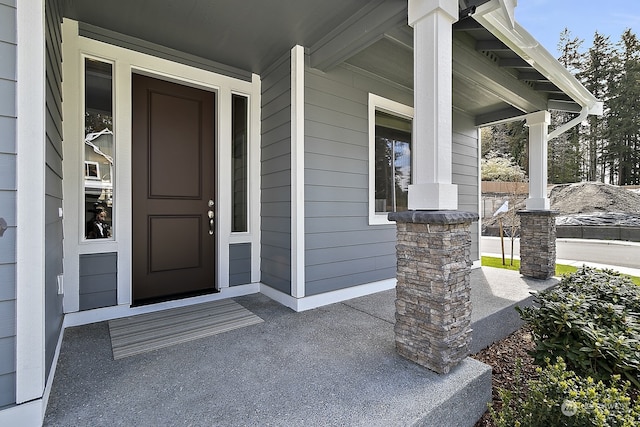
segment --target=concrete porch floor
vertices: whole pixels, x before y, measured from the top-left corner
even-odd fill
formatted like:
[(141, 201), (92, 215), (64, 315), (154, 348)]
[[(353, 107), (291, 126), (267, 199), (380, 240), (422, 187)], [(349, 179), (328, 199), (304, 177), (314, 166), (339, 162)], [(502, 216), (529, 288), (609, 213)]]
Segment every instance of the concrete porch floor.
[[(262, 318), (263, 323), (140, 355), (113, 361), (107, 322), (66, 329), (44, 423), (47, 426), (374, 426), (472, 426), (485, 410), (491, 395), (491, 368), (469, 357), (448, 375), (438, 375), (397, 356), (394, 346), (395, 291), (391, 290), (296, 314), (259, 293), (234, 299)], [(472, 289), (474, 348), (482, 343), (501, 338), (521, 325), (512, 306), (529, 301), (529, 292), (553, 285), (556, 280), (542, 281), (523, 279), (517, 272), (484, 268), (472, 271)]]

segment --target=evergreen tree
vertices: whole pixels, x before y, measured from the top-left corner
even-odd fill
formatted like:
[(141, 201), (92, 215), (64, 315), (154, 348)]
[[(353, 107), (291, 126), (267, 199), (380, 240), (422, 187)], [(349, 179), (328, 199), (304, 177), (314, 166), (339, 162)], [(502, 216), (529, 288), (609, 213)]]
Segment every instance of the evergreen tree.
[[(607, 105), (614, 63), (614, 48), (608, 37), (604, 36), (595, 31), (592, 47), (587, 51), (585, 67), (578, 77), (592, 94)], [(606, 116), (600, 116), (590, 115), (587, 120), (588, 124), (587, 131), (583, 137), (585, 149), (584, 158), (585, 178), (590, 181), (600, 180), (604, 182), (607, 175), (612, 184), (615, 171), (614, 160), (609, 154), (607, 139)]]
[[(582, 177), (582, 159), (583, 155), (580, 142), (579, 127), (577, 126), (549, 141), (548, 154), (548, 178), (551, 183), (567, 183), (580, 181)], [(584, 40), (577, 38), (573, 38), (570, 32), (566, 27), (560, 35), (558, 49), (561, 53), (558, 61), (572, 73), (577, 74), (584, 68), (584, 55), (579, 52)], [(573, 119), (577, 114), (561, 111), (551, 111), (551, 127), (555, 128)]]
[(483, 158), (487, 158), (490, 152), (494, 157), (497, 155), (513, 159), (516, 165), (528, 172), (528, 131), (523, 120), (485, 127), (481, 131), (481, 139), (482, 143), (481, 154)]
[(640, 148), (640, 93), (640, 42), (634, 33), (628, 28), (623, 34), (618, 45), (619, 51), (609, 93), (608, 130), (609, 145), (608, 150), (617, 167), (617, 185), (623, 185), (636, 184), (640, 183), (640, 156), (639, 152)]

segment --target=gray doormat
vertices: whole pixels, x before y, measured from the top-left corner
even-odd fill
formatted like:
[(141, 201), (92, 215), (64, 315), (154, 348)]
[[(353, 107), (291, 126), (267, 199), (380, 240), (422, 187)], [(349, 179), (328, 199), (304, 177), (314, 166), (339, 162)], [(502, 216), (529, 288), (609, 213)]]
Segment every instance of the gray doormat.
[(196, 305), (171, 309), (112, 320), (108, 322), (111, 339), (114, 360), (174, 345), (263, 322), (263, 320), (239, 304), (231, 300), (221, 300)]

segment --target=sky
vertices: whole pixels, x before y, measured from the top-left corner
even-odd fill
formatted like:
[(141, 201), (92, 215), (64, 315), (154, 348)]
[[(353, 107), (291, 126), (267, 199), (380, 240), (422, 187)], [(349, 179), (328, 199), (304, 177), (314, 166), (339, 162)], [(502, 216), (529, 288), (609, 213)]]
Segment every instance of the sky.
[(516, 20), (530, 33), (555, 57), (559, 56), (557, 49), (560, 34), (565, 27), (569, 29), (573, 38), (577, 37), (584, 40), (581, 51), (585, 51), (592, 46), (593, 37), (596, 30), (604, 36), (610, 36), (611, 43), (616, 44), (625, 30), (629, 27), (636, 36), (640, 37), (640, 0), (519, 0), (515, 12)]

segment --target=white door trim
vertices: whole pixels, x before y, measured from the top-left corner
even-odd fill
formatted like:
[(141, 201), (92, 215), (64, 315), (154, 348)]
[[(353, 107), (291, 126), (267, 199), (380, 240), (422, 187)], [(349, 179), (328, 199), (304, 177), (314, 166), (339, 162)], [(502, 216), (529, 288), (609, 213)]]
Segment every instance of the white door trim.
[[(69, 274), (65, 299), (65, 312), (79, 311), (79, 291), (78, 256), (85, 253), (118, 252), (118, 305), (130, 305), (132, 296), (131, 183), (131, 76), (133, 72), (207, 90), (216, 92), (216, 198), (216, 262), (217, 286), (221, 289), (229, 287), (229, 244), (246, 242), (252, 244), (252, 280), (259, 281), (260, 260), (258, 247), (260, 242), (259, 217), (259, 182), (260, 171), (259, 152), (254, 151), (259, 148), (261, 81), (255, 74), (250, 82), (237, 79), (79, 36), (77, 22), (66, 18), (63, 25), (64, 35), (64, 74), (66, 83), (64, 87), (64, 121), (65, 137), (70, 140), (65, 146), (65, 206), (65, 246), (65, 275)], [(114, 127), (116, 150), (115, 158), (114, 221), (114, 241), (83, 241), (78, 224), (81, 222), (79, 178), (77, 170), (81, 153), (78, 144), (82, 139), (81, 108), (83, 91), (78, 79), (82, 74), (82, 54), (114, 62)], [(231, 176), (231, 164), (229, 144), (231, 139), (231, 105), (227, 105), (232, 93), (246, 94), (250, 100), (250, 161), (252, 172), (249, 188), (251, 205), (249, 222), (252, 226), (248, 233), (231, 233), (230, 206), (222, 201), (230, 200)]]

